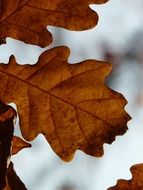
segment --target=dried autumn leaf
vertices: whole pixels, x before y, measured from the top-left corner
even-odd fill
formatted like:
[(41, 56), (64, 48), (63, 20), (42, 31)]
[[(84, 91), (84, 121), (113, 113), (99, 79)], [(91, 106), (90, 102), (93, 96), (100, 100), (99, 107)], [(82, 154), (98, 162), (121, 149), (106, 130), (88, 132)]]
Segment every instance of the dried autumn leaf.
[(55, 48), (42, 54), (37, 64), (32, 66), (28, 65), (21, 66), (16, 64), (16, 63), (13, 57), (8, 65), (0, 65), (0, 96), (4, 102), (15, 102), (18, 108), (18, 112), (20, 116), (20, 124), (23, 137), (28, 140), (32, 140), (40, 133), (44, 134), (53, 149), (63, 160), (68, 161), (72, 159), (75, 151), (78, 149), (82, 150), (88, 154), (96, 156), (101, 156), (103, 153), (103, 143), (110, 143), (114, 140), (116, 135), (121, 135), (125, 133), (127, 129), (126, 123), (130, 118), (123, 108), (127, 103), (122, 95), (109, 89), (104, 83), (104, 80), (111, 70), (111, 65), (109, 64), (94, 60), (87, 60), (79, 64), (72, 65), (67, 63), (67, 61), (69, 54), (69, 49), (65, 47), (61, 47), (59, 48)]
[(72, 30), (83, 30), (88, 29), (93, 27), (97, 24), (98, 18), (97, 14), (89, 8), (89, 4), (95, 3), (97, 4), (101, 3), (105, 3), (107, 0), (67, 0), (21, 0), (22, 1), (16, 0), (0, 0), (0, 35), (1, 43), (4, 43), (5, 37), (10, 37), (21, 40), (27, 43), (40, 45), (40, 46), (44, 47), (50, 44), (52, 40), (51, 33), (46, 30), (46, 26), (49, 25), (57, 26), (65, 28)]
[(28, 148), (32, 146), (30, 145), (32, 144), (28, 143), (19, 137), (15, 136), (13, 136), (12, 145), (12, 155), (16, 154), (17, 153), (24, 148)]
[(6, 179), (6, 185), (3, 190), (11, 190), (10, 186), (8, 185), (7, 176)]
[(11, 140), (12, 142), (14, 128), (13, 124), (13, 120), (16, 114), (15, 110), (10, 106), (5, 104), (0, 100), (0, 189), (4, 189), (2, 188), (4, 187), (6, 182), (5, 179), (7, 170), (8, 160), (10, 156), (11, 144)]
[(122, 180), (124, 179), (118, 180), (118, 181), (116, 186), (108, 188), (108, 190), (143, 190), (143, 164), (139, 164), (132, 166), (130, 170), (131, 170), (132, 176), (133, 176), (131, 180)]
[(7, 175), (6, 180), (7, 178), (6, 183), (7, 181), (6, 187), (2, 190), (27, 190), (27, 189), (23, 183), (17, 175), (13, 167), (13, 163), (11, 161), (7, 170)]
[[(11, 154), (11, 147), (12, 149), (13, 154), (16, 153), (25, 147), (29, 147), (30, 145), (31, 144), (27, 143), (20, 138), (18, 137), (13, 137), (14, 127), (13, 122), (14, 118), (16, 115), (16, 111), (10, 106), (4, 103), (0, 100), (0, 190), (9, 190), (15, 190), (17, 186), (18, 190), (22, 190), (23, 184), (17, 176), (15, 172), (14, 171), (12, 162), (10, 165), (9, 165), (9, 161)], [(17, 185), (15, 184), (19, 184), (19, 186)], [(13, 185), (13, 188), (10, 187), (12, 187)]]

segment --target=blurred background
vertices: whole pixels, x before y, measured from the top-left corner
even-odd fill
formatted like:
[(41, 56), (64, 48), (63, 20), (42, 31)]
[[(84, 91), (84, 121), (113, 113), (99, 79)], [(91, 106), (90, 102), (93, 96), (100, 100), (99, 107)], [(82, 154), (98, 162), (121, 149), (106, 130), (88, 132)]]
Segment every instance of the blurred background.
[[(97, 27), (88, 31), (80, 32), (75, 32), (56, 27), (48, 26), (48, 29), (52, 32), (54, 40), (52, 45), (44, 49), (42, 49), (36, 46), (27, 45), (22, 42), (7, 38), (7, 44), (0, 46), (0, 62), (7, 63), (10, 55), (14, 54), (18, 63), (21, 64), (30, 63), (34, 64), (37, 60), (39, 55), (46, 49), (61, 45), (65, 45), (71, 48), (71, 54), (68, 61), (73, 64), (80, 61), (93, 58), (100, 60), (105, 60), (113, 64), (113, 69), (111, 74), (106, 81), (111, 88), (123, 94), (129, 102), (126, 109), (133, 119), (128, 123), (129, 131), (124, 135), (116, 138), (116, 141), (109, 145), (105, 144), (104, 147), (105, 152), (103, 158), (95, 158), (87, 155), (81, 151), (77, 151), (73, 160), (68, 163), (61, 161), (53, 151), (42, 135), (39, 135), (32, 143), (32, 148), (23, 150), (16, 155), (12, 157), (17, 173), (25, 184), (29, 190), (106, 190), (107, 188), (116, 184), (118, 178), (130, 179), (131, 175), (129, 169), (134, 164), (143, 162), (143, 85), (143, 15), (143, 0), (111, 0), (103, 5), (89, 5), (92, 9), (97, 11), (100, 19)], [(20, 135), (18, 120), (15, 129), (15, 134)]]

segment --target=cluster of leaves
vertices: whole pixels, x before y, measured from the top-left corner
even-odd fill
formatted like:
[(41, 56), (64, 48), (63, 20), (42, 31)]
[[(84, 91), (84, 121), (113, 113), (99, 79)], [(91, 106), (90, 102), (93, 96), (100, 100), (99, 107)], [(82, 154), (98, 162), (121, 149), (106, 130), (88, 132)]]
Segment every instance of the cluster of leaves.
[[(69, 54), (69, 49), (66, 47), (59, 47), (46, 51), (41, 55), (37, 64), (32, 66), (28, 65), (20, 66), (16, 62), (13, 56), (7, 65), (1, 64), (0, 69), (0, 158), (0, 189), (9, 190), (13, 190), (17, 189), (22, 190), (26, 189), (25, 185), (20, 181), (13, 168), (13, 164), (9, 162), (9, 158), (12, 154), (16, 153), (25, 147), (29, 147), (31, 145), (18, 137), (13, 137), (13, 120), (16, 114), (15, 110), (4, 103), (16, 102), (20, 119), (20, 127), (25, 140), (30, 141), (34, 139), (39, 133), (43, 134), (59, 157), (65, 161), (71, 161), (76, 150), (79, 149), (92, 156), (103, 156), (103, 143), (112, 143), (117, 135), (123, 135), (127, 129), (127, 123), (131, 117), (125, 112), (124, 108), (127, 102), (123, 96), (107, 87), (104, 83), (105, 77), (111, 72), (111, 65), (97, 60), (87, 60), (71, 66), (67, 61)], [(44, 47), (48, 45), (52, 42), (52, 36), (46, 29), (47, 25), (59, 26), (71, 30), (83, 30), (91, 28), (97, 24), (98, 18), (97, 13), (89, 8), (89, 4), (94, 3), (98, 4), (107, 2), (104, 0), (40, 0), (36, 1), (32, 0), (0, 0), (0, 44), (5, 43), (5, 38), (8, 36), (31, 44), (35, 44)], [(125, 189), (124, 186), (129, 183), (123, 183), (112, 189)], [(133, 189), (135, 184), (133, 179), (126, 189)], [(137, 178), (139, 174), (135, 174), (135, 181)], [(140, 170), (140, 166), (136, 168)]]

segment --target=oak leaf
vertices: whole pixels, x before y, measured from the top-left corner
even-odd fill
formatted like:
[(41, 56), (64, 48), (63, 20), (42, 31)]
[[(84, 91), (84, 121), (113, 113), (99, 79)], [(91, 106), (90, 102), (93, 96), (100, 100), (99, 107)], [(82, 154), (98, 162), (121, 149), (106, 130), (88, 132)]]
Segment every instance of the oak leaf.
[(21, 130), (24, 138), (29, 141), (32, 140), (40, 133), (44, 135), (53, 149), (63, 160), (68, 161), (72, 159), (75, 151), (78, 149), (82, 150), (88, 154), (95, 156), (103, 156), (103, 143), (112, 143), (114, 140), (116, 135), (121, 135), (125, 133), (127, 129), (126, 123), (130, 118), (123, 108), (127, 103), (122, 95), (110, 89), (104, 84), (104, 80), (111, 70), (111, 64), (93, 60), (87, 60), (77, 64), (68, 64), (67, 60), (69, 56), (69, 49), (65, 47), (58, 48), (54, 48), (45, 52), (40, 56), (39, 61), (36, 65), (18, 65), (13, 57), (11, 59), (8, 65), (0, 64), (0, 96), (4, 102), (13, 102), (17, 104)]
[(31, 144), (25, 141), (21, 138), (16, 136), (13, 136), (12, 145), (12, 150), (11, 154), (13, 155), (18, 153), (20, 151), (25, 148), (30, 148), (31, 146)]
[(27, 190), (26, 186), (24, 184), (17, 175), (14, 169), (13, 164), (11, 161), (7, 170), (6, 183), (6, 185), (4, 189), (2, 190)]
[(89, 4), (96, 3), (96, 4), (105, 3), (107, 0), (67, 0), (0, 0), (0, 39), (1, 43), (4, 43), (6, 37), (10, 37), (21, 40), (27, 43), (39, 45), (44, 47), (50, 44), (52, 40), (51, 34), (46, 29), (46, 25), (50, 25), (62, 27), (71, 30), (82, 30), (89, 29), (93, 27), (97, 24), (98, 18), (97, 13), (93, 11), (93, 10), (89, 8)]
[(9, 158), (11, 154), (11, 143), (13, 136), (14, 129), (13, 122), (14, 118), (16, 114), (16, 112), (11, 106), (4, 104), (0, 99), (0, 190), (4, 187), (6, 182), (5, 180)]
[[(4, 103), (0, 100), (0, 190), (3, 190), (3, 188), (6, 190), (11, 189), (8, 184), (8, 182), (13, 184), (13, 183), (17, 184), (22, 183), (16, 175), (13, 169), (13, 167), (9, 166), (13, 164), (11, 164), (9, 165), (11, 154), (14, 154), (18, 152), (24, 148), (31, 146), (31, 145), (20, 138), (15, 136), (13, 138), (14, 126), (13, 121), (16, 116), (16, 112), (14, 108), (11, 107), (11, 106)], [(12, 179), (10, 179), (9, 180), (9, 176), (10, 174), (10, 178), (12, 177)], [(12, 180), (15, 179), (15, 182)], [(15, 190), (13, 187), (12, 190)]]
[(137, 164), (133, 166), (132, 166), (130, 170), (131, 170), (132, 175), (132, 179), (130, 180), (125, 180), (121, 179), (117, 181), (117, 185), (113, 187), (108, 188), (108, 190), (143, 190), (143, 164)]

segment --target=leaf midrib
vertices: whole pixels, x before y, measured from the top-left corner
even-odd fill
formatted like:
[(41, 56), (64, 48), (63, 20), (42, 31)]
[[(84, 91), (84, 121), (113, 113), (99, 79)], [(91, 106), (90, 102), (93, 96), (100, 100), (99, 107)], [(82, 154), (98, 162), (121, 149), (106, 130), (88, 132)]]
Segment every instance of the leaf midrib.
[(91, 113), (86, 110), (82, 109), (84, 108), (78, 107), (78, 106), (73, 104), (66, 100), (58, 96), (57, 96), (54, 94), (50, 92), (40, 88), (35, 85), (30, 83), (27, 81), (17, 77), (18, 76), (13, 75), (10, 73), (4, 71), (0, 69), (1, 74), (2, 73), (5, 73), (7, 75), (17, 79), (18, 80), (19, 80), (25, 83), (30, 86), (32, 86), (32, 87), (37, 89), (43, 92), (44, 93), (49, 94), (49, 95), (54, 97), (70, 105), (74, 107), (74, 109), (78, 109), (94, 117), (95, 118), (99, 119), (100, 120), (106, 124), (111, 126), (114, 127), (111, 123), (109, 123), (101, 118)]

